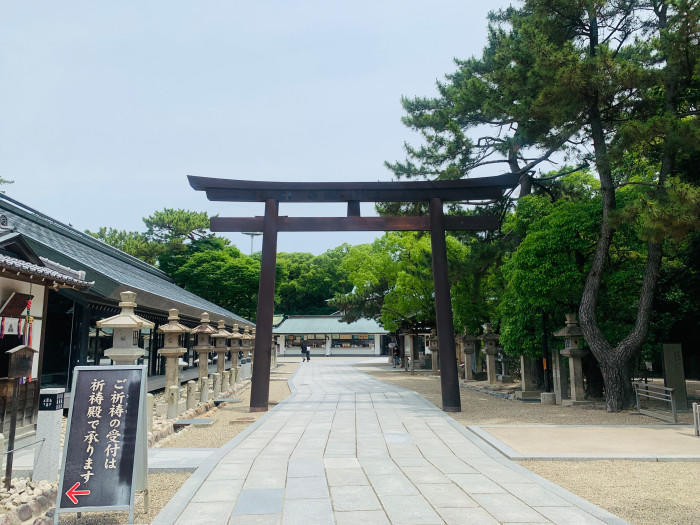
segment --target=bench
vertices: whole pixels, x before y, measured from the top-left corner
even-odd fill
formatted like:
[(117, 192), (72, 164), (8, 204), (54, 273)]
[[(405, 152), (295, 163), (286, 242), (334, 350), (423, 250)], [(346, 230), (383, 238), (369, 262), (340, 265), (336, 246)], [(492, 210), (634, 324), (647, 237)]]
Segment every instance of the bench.
[[(636, 398), (636, 403), (639, 413), (667, 421), (675, 424), (678, 423), (676, 406), (673, 397), (673, 388), (641, 382), (633, 382)], [(649, 408), (643, 408), (640, 398), (645, 398), (653, 403), (653, 401), (660, 401), (663, 405), (668, 404), (670, 408), (670, 413), (666, 411)]]

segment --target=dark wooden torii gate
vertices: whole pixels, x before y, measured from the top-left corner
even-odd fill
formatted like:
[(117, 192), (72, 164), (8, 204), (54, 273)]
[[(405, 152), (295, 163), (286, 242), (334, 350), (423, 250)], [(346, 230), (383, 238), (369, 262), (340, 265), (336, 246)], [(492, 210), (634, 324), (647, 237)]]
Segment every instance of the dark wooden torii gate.
[[(491, 216), (444, 216), (443, 201), (467, 201), (496, 199), (501, 197), (506, 189), (516, 187), (519, 175), (508, 174), (490, 177), (450, 181), (424, 182), (277, 182), (237, 180), (188, 176), (190, 184), (195, 190), (205, 191), (208, 199), (214, 201), (251, 202), (265, 202), (265, 217), (244, 218), (216, 217), (210, 219), (210, 230), (216, 232), (238, 232), (263, 231), (262, 255), (257, 308), (257, 336), (255, 341), (250, 410), (254, 412), (268, 410), (271, 344), (274, 304), (277, 232), (328, 231), (410, 231), (423, 230), (431, 232), (432, 259), (438, 344), (441, 356), (441, 384), (443, 411), (461, 411), (454, 336), (453, 318), (447, 269), (445, 230), (465, 230), (482, 231), (498, 228), (498, 218)], [(278, 216), (279, 202), (347, 202), (347, 217), (296, 217)], [(429, 202), (429, 216), (360, 217), (360, 202), (415, 202), (425, 201)]]

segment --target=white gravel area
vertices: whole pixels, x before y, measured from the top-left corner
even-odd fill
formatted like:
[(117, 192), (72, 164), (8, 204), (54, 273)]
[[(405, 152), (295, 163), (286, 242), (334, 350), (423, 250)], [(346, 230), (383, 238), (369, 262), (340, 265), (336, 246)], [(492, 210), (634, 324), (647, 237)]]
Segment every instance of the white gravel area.
[(681, 525), (700, 524), (700, 462), (655, 462), (606, 460), (602, 461), (521, 461), (523, 466), (635, 525)]

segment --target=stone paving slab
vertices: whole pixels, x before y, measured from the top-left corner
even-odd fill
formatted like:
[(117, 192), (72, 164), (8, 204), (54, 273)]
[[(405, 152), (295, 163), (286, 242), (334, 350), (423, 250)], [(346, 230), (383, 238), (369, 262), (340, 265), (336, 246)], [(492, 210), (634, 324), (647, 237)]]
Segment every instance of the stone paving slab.
[(301, 366), (290, 380), (291, 395), (218, 451), (209, 456), (156, 518), (154, 525), (181, 523), (281, 524), (394, 525), (542, 523), (567, 524), (621, 524), (625, 522), (505, 458), (501, 453), (416, 393), (374, 379), (352, 366), (353, 360), (316, 360)]

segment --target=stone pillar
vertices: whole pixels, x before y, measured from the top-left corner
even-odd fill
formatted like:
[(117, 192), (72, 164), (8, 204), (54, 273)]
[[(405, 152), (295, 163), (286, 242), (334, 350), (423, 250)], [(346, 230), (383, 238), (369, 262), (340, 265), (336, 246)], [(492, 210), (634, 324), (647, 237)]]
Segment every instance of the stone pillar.
[(468, 381), (474, 380), (472, 364), (474, 354), (475, 354), (478, 338), (465, 332), (461, 338), (462, 348), (465, 363), (464, 374), (464, 379)]
[(552, 350), (551, 362), (552, 368), (553, 385), (556, 404), (561, 404), (566, 395), (566, 384), (562, 384), (562, 379), (566, 382), (566, 377), (562, 378), (561, 367), (561, 361), (559, 351), (555, 350)]
[(487, 379), (490, 384), (494, 384), (497, 382), (496, 359), (496, 355), (498, 351), (497, 344), (500, 335), (494, 333), (490, 323), (486, 323), (485, 332), (480, 339), (484, 342), (484, 347), (482, 350), (486, 357), (487, 371)]
[(541, 391), (538, 387), (537, 378), (537, 374), (538, 360), (529, 356), (521, 355), (521, 390), (514, 393), (517, 399), (541, 399)]
[(209, 324), (210, 320), (208, 312), (202, 312), (200, 320), (201, 324), (192, 329), (192, 333), (197, 334), (197, 345), (193, 349), (197, 352), (199, 361), (199, 377), (200, 379), (208, 377), (208, 355), (214, 348), (211, 344), (210, 337), (218, 331)]
[(680, 344), (663, 344), (664, 386), (674, 389), (672, 395), (676, 410), (687, 410), (688, 404), (683, 361), (682, 349)]
[[(564, 402), (564, 389), (561, 390), (561, 400), (562, 404), (578, 404), (585, 403), (584, 396), (585, 398), (584, 382), (581, 359), (587, 352), (582, 346), (583, 342), (583, 335), (575, 313), (565, 314), (566, 322), (566, 326), (554, 333), (554, 337), (564, 338), (565, 348), (560, 351), (561, 355), (569, 359), (569, 377), (571, 393), (571, 399)], [(552, 373), (556, 371), (559, 376), (560, 389), (563, 388), (561, 375), (560, 371), (555, 369), (559, 368), (558, 355)], [(557, 391), (556, 386), (557, 380), (555, 378), (555, 395)]]
[(213, 392), (214, 398), (216, 398), (220, 396), (221, 392), (221, 374), (217, 373), (213, 373), (215, 374), (212, 374), (213, 384)]
[(278, 336), (278, 340), (280, 345), (280, 356), (284, 356), (286, 351), (285, 340), (286, 338), (284, 334)]
[(439, 369), (439, 353), (438, 338), (437, 333), (434, 328), (431, 332), (429, 343), (429, 349), (431, 352), (431, 363), (433, 372), (437, 372)]
[(175, 386), (171, 386), (166, 390), (167, 394), (167, 419), (173, 419), (177, 417), (178, 413), (179, 388)]
[(46, 388), (40, 390), (40, 394), (46, 396), (42, 399), (50, 401), (39, 405), (36, 432), (36, 440), (41, 442), (36, 446), (32, 475), (32, 481), (45, 480), (53, 483), (58, 477), (58, 471), (61, 452), (61, 442), (64, 388)]
[(153, 394), (147, 393), (146, 396), (146, 407), (147, 429), (148, 432), (152, 432), (153, 428), (153, 422), (155, 414), (155, 398)]
[(196, 391), (197, 385), (195, 381), (188, 381), (186, 387), (187, 385), (187, 390), (186, 409), (188, 410), (196, 407), (197, 403), (196, 395)]
[(158, 352), (159, 355), (166, 357), (165, 390), (168, 393), (171, 386), (178, 387), (178, 392), (180, 384), (179, 374), (180, 370), (179, 361), (180, 357), (186, 352), (186, 348), (180, 346), (180, 336), (191, 331), (187, 327), (179, 323), (179, 311), (176, 309), (169, 309), (168, 323), (158, 327), (158, 331), (164, 334), (164, 346)]
[(102, 330), (107, 329), (113, 330), (113, 347), (105, 351), (104, 355), (113, 361), (115, 365), (133, 365), (137, 359), (144, 355), (144, 349), (138, 346), (138, 333), (142, 329), (153, 329), (155, 324), (135, 314), (134, 309), (138, 306), (135, 302), (136, 292), (126, 291), (120, 293), (120, 302), (121, 312), (113, 317), (96, 321), (96, 327)]
[(208, 384), (209, 382), (208, 377), (200, 377), (199, 380), (200, 398), (200, 402), (205, 403), (209, 400), (209, 388)]

